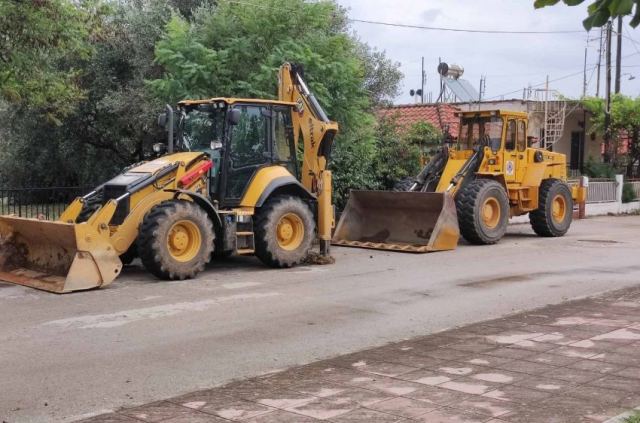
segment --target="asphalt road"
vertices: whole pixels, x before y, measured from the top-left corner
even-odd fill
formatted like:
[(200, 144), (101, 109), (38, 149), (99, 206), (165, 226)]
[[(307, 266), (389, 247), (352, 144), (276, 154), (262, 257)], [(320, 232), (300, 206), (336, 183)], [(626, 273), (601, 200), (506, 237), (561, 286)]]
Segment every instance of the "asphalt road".
[(157, 282), (138, 267), (131, 267), (108, 289), (64, 295), (57, 295), (0, 283), (0, 422), (65, 422), (121, 407), (143, 403), (217, 385), (223, 382), (457, 326), (604, 291), (640, 284), (640, 216), (595, 218), (576, 222), (565, 238), (545, 239), (536, 237), (527, 225), (511, 225), (507, 236), (499, 245), (480, 247), (461, 245), (456, 251), (419, 255), (340, 248), (334, 248), (335, 265), (300, 267), (284, 271), (263, 268), (255, 258), (244, 257), (213, 265), (196, 281)]

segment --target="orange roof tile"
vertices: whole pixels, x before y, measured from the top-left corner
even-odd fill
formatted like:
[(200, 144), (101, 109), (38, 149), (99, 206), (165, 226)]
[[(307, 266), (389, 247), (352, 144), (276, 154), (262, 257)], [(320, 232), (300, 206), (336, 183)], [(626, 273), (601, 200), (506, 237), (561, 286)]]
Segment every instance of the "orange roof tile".
[(387, 117), (395, 117), (398, 124), (402, 127), (407, 127), (422, 120), (430, 123), (442, 131), (444, 125), (449, 125), (449, 132), (453, 137), (457, 137), (458, 133), (459, 120), (454, 114), (460, 110), (456, 106), (444, 103), (436, 104), (424, 104), (396, 105), (389, 107), (377, 109), (376, 114), (378, 118)]

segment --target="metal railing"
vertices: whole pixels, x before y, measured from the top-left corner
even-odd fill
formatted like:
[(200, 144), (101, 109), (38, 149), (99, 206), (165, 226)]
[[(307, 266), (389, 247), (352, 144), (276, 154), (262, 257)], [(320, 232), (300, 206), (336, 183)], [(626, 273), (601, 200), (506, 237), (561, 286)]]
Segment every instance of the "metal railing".
[(50, 220), (55, 220), (75, 198), (90, 192), (92, 187), (74, 187), (23, 188), (0, 188), (0, 215), (14, 215), (19, 217), (36, 218)]
[(636, 199), (640, 199), (640, 180), (628, 180), (627, 183), (631, 184), (634, 190)]
[(615, 180), (605, 179), (589, 179), (588, 193), (587, 198), (587, 203), (616, 202), (616, 190), (617, 186)]

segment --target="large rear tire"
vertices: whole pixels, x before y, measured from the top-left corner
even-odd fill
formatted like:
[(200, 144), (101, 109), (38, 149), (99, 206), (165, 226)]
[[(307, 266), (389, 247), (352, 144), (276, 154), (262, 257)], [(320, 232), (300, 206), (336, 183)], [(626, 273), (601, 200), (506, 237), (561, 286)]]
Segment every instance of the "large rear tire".
[(479, 245), (496, 244), (504, 235), (507, 228), (509, 216), (509, 203), (507, 194), (503, 186), (496, 181), (488, 179), (476, 179), (465, 186), (456, 195), (456, 205), (460, 231), (463, 237), (470, 243)]
[(571, 224), (573, 215), (573, 201), (570, 187), (564, 182), (557, 179), (545, 179), (539, 187), (538, 208), (529, 214), (531, 225), (537, 235), (547, 237), (559, 237), (566, 234)]
[(213, 224), (204, 210), (192, 202), (186, 201), (169, 201), (154, 207), (145, 217), (141, 226), (137, 244), (138, 252), (142, 262), (146, 269), (160, 279), (171, 280), (182, 280), (195, 277), (205, 266), (209, 261), (214, 245), (214, 237)]
[(315, 224), (312, 213), (307, 204), (297, 197), (289, 196), (277, 196), (267, 202), (257, 213), (255, 227), (255, 255), (266, 265), (277, 268), (287, 268), (298, 264), (308, 255), (315, 230)]

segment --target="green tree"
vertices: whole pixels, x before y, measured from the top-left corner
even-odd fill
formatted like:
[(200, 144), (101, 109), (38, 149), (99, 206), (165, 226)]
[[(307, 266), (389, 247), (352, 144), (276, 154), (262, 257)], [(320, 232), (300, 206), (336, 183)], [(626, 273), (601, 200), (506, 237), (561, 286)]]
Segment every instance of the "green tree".
[[(621, 16), (633, 15), (629, 25), (635, 28), (640, 22), (640, 0), (592, 0), (588, 7), (588, 17), (583, 20), (583, 25), (586, 30), (590, 30), (594, 27), (600, 27), (606, 24), (609, 19)], [(561, 0), (534, 0), (534, 8), (540, 8), (558, 4)], [(582, 4), (586, 0), (562, 0), (567, 6), (574, 6)]]
[(149, 85), (158, 97), (174, 102), (180, 99), (220, 96), (275, 98), (275, 84), (278, 67), (285, 61), (303, 64), (305, 69), (305, 79), (331, 118), (340, 123), (340, 133), (336, 141), (331, 167), (334, 171), (336, 202), (342, 204), (350, 188), (375, 188), (378, 184), (374, 168), (376, 142), (372, 107), (396, 95), (401, 77), (396, 64), (386, 58), (385, 53), (374, 51), (350, 34), (345, 10), (332, 1), (309, 2), (302, 0), (264, 0), (258, 5), (228, 0), (220, 0), (214, 4), (204, 5), (195, 10), (191, 22), (176, 13), (166, 26), (166, 34), (156, 46), (156, 62), (164, 68), (163, 77), (150, 81)]
[(61, 116), (57, 124), (37, 117), (38, 108), (26, 105), (20, 108), (9, 107), (4, 113), (0, 112), (0, 138), (2, 152), (0, 172), (4, 184), (20, 186), (73, 185), (93, 185), (110, 178), (125, 166), (142, 159), (150, 144), (162, 137), (155, 125), (156, 117), (163, 104), (159, 99), (149, 94), (145, 80), (161, 76), (161, 69), (153, 63), (155, 45), (164, 32), (164, 28), (173, 11), (165, 0), (137, 0), (125, 2), (113, 3), (111, 8), (104, 10), (100, 22), (101, 29), (100, 36), (91, 40), (92, 55), (88, 57), (81, 56), (66, 59), (70, 67), (83, 70), (74, 78), (74, 88), (83, 93), (74, 107)]
[(25, 107), (41, 111), (52, 121), (58, 123), (58, 118), (72, 111), (77, 102), (84, 97), (85, 92), (77, 83), (77, 79), (83, 70), (75, 65), (73, 58), (87, 59), (91, 53), (90, 36), (100, 36), (99, 15), (104, 12), (104, 5), (97, 1), (86, 0), (75, 3), (68, 0), (42, 0), (34, 1), (0, 0), (0, 96), (13, 107)]
[(418, 147), (419, 149), (422, 162), (427, 162), (440, 146), (442, 143), (442, 132), (430, 123), (426, 121), (420, 121), (411, 125), (407, 130), (404, 136), (409, 143)]
[[(618, 94), (611, 98), (611, 120), (610, 129), (612, 136), (612, 142), (610, 152), (613, 158), (613, 162), (614, 168), (626, 167), (626, 172), (629, 177), (634, 176), (633, 172), (640, 163), (640, 97), (633, 98)], [(591, 122), (593, 126), (593, 130), (600, 134), (604, 134), (605, 108), (605, 103), (603, 99), (599, 98), (588, 98), (583, 101), (584, 106), (590, 111), (592, 115)], [(629, 141), (627, 154), (621, 156), (617, 154), (621, 136)]]
[(394, 117), (386, 117), (380, 119), (377, 126), (376, 143), (375, 171), (379, 189), (391, 190), (397, 182), (403, 179), (416, 176), (420, 171), (422, 139), (419, 132), (425, 128), (421, 123), (414, 124), (408, 132), (399, 127)]

